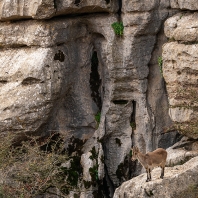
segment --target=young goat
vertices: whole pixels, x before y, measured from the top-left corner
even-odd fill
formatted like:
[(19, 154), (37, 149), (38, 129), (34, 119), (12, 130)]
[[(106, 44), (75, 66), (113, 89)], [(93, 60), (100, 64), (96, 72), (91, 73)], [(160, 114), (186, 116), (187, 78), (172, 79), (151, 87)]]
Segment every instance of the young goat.
[(166, 150), (159, 148), (153, 151), (154, 152), (149, 152), (145, 154), (143, 154), (139, 151), (138, 147), (133, 147), (132, 150), (132, 156), (131, 160), (134, 161), (137, 159), (146, 170), (147, 174), (147, 178), (146, 182), (151, 181), (151, 172), (154, 167), (159, 166), (162, 168), (161, 173), (160, 179), (161, 177), (163, 180), (164, 175), (164, 171), (166, 162), (167, 154)]

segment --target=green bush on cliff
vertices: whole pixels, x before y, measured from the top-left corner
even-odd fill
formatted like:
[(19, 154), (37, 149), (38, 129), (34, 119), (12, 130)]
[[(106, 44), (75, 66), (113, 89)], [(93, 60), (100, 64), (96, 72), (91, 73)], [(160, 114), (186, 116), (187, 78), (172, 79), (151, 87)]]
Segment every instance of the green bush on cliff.
[(115, 34), (119, 36), (122, 36), (123, 35), (124, 27), (122, 22), (115, 22), (111, 25), (114, 30)]

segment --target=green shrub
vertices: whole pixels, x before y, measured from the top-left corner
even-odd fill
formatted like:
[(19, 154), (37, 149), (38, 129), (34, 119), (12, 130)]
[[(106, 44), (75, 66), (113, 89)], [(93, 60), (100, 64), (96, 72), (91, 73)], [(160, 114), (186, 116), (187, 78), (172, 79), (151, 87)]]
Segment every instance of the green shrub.
[(119, 36), (122, 36), (123, 35), (124, 27), (122, 22), (118, 23), (120, 22), (115, 22), (111, 25), (114, 30), (115, 34)]

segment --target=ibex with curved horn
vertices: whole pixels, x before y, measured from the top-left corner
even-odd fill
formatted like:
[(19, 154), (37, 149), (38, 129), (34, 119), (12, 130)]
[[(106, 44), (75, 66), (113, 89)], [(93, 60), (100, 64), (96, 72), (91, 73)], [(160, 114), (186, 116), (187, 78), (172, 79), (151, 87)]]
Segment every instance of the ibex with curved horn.
[(132, 156), (131, 160), (133, 161), (137, 159), (146, 170), (147, 174), (147, 178), (146, 182), (151, 181), (151, 172), (153, 168), (157, 166), (161, 167), (161, 174), (162, 175), (159, 177), (163, 179), (164, 175), (164, 171), (167, 157), (167, 153), (165, 149), (159, 148), (157, 149), (152, 152), (149, 152), (145, 154), (142, 154), (139, 150), (139, 148), (134, 146), (132, 149)]

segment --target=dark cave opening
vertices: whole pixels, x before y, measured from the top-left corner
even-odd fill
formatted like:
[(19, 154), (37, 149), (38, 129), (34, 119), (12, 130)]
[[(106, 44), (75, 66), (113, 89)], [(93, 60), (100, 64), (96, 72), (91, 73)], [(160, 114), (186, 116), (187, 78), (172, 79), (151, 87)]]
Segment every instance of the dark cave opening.
[(79, 6), (79, 5), (81, 1), (82, 0), (75, 0), (74, 4), (77, 6)]
[[(136, 129), (136, 118), (135, 120), (136, 114), (136, 101), (133, 100), (132, 103), (132, 111), (130, 119), (130, 125), (132, 129), (131, 139), (132, 141), (132, 146), (134, 146), (133, 134), (135, 129)], [(137, 161), (133, 161), (130, 159), (129, 162), (129, 177), (130, 179), (136, 176), (135, 173), (137, 165)], [(130, 152), (130, 157), (131, 159), (132, 155), (132, 152)]]
[(105, 0), (108, 5), (110, 2), (110, 0)]
[(102, 108), (102, 103), (100, 91), (101, 80), (100, 77), (98, 70), (99, 62), (98, 58), (97, 53), (98, 52), (94, 51), (91, 58), (91, 69), (90, 78), (89, 83), (90, 81), (91, 96), (93, 100), (96, 104), (99, 110), (100, 112)]
[(136, 101), (133, 100), (132, 103), (132, 111), (130, 119), (130, 124), (132, 128), (132, 130), (133, 132), (136, 128), (136, 123), (135, 119), (136, 113)]
[(60, 62), (64, 62), (65, 58), (65, 56), (63, 52), (59, 50), (58, 51), (55, 55), (54, 58), (54, 60), (59, 60)]
[(121, 17), (122, 9), (122, 0), (118, 0), (118, 3), (119, 7), (118, 12), (117, 12), (119, 17), (119, 21), (121, 21)]
[(128, 100), (114, 100), (113, 102), (114, 104), (123, 105), (128, 103)]

